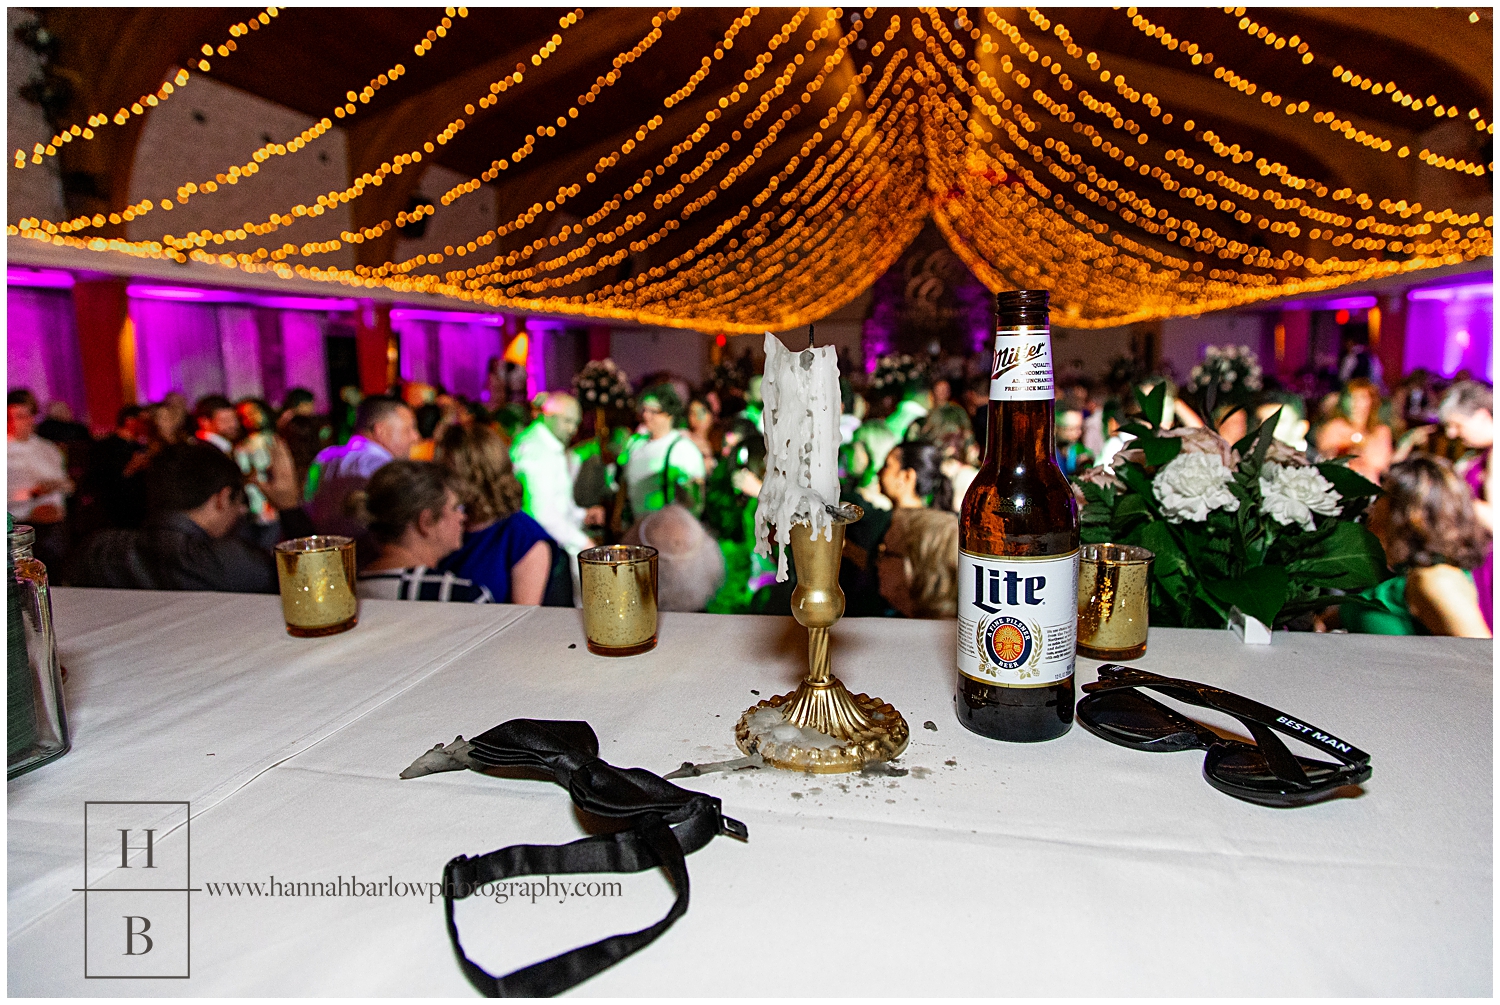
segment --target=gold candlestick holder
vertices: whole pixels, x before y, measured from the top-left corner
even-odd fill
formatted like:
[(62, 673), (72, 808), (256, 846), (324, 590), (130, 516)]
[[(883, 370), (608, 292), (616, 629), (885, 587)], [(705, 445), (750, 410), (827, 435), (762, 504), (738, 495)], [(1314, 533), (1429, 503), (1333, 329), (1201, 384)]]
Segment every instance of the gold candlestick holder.
[(747, 755), (758, 754), (771, 766), (812, 773), (841, 773), (860, 769), (868, 763), (893, 759), (906, 748), (910, 731), (902, 715), (890, 704), (864, 694), (852, 694), (831, 671), (829, 632), (845, 611), (845, 597), (837, 582), (846, 526), (863, 518), (862, 508), (846, 503), (833, 519), (831, 541), (805, 523), (794, 524), (789, 535), (798, 581), (791, 598), (793, 617), (808, 630), (808, 674), (795, 691), (767, 699), (747, 710), (736, 725), (737, 744)]

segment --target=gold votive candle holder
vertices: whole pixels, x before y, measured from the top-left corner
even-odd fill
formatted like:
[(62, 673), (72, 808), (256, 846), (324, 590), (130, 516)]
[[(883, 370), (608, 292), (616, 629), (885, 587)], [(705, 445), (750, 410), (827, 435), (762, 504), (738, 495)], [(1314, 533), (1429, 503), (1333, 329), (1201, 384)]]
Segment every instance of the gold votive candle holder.
[(654, 649), (657, 643), (658, 610), (657, 603), (658, 591), (657, 550), (646, 546), (609, 545), (590, 548), (579, 553), (580, 586), (585, 634), (588, 649), (598, 655), (615, 657), (637, 655)]
[(320, 535), (288, 540), (274, 546), (284, 618), (288, 634), (297, 637), (322, 637), (347, 631), (357, 624), (355, 541), (349, 537)]
[(1151, 570), (1154, 554), (1145, 548), (1110, 543), (1084, 544), (1081, 549), (1078, 594), (1077, 651), (1079, 655), (1098, 660), (1113, 661), (1136, 659), (1146, 652), (1149, 621), (1149, 597)]

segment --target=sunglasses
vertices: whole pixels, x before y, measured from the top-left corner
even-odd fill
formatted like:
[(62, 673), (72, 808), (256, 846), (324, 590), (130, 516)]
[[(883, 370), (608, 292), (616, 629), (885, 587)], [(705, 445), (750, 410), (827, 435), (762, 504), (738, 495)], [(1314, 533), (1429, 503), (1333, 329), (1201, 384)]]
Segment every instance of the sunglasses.
[[(1084, 696), (1076, 706), (1076, 720), (1087, 730), (1108, 741), (1135, 749), (1156, 752), (1206, 750), (1203, 772), (1206, 781), (1221, 792), (1260, 805), (1285, 808), (1311, 804), (1337, 795), (1342, 788), (1359, 784), (1371, 778), (1370, 755), (1327, 732), (1244, 697), (1202, 683), (1162, 676), (1113, 663), (1099, 666), (1099, 681), (1083, 685)], [(1256, 743), (1228, 739), (1141, 692), (1141, 688), (1153, 690), (1174, 700), (1228, 714), (1244, 725)], [(1328, 752), (1339, 764), (1293, 755), (1275, 733), (1280, 732)]]

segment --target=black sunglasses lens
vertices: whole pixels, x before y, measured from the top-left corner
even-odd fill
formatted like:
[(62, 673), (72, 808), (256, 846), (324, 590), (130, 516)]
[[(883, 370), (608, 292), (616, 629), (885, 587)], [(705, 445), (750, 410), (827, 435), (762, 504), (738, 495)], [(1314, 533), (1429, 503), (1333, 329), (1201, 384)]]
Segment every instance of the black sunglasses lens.
[(1241, 743), (1219, 742), (1210, 747), (1205, 758), (1203, 773), (1209, 784), (1224, 793), (1256, 804), (1275, 807), (1292, 807), (1305, 805), (1338, 796), (1345, 787), (1358, 785), (1371, 777), (1369, 764), (1345, 765), (1298, 757), (1297, 761), (1307, 776), (1307, 785), (1289, 782), (1277, 776), (1257, 747)]
[(1076, 716), (1081, 725), (1102, 738), (1137, 749), (1166, 752), (1204, 748), (1205, 744), (1198, 724), (1132, 688), (1123, 688), (1090, 694), (1078, 703)]

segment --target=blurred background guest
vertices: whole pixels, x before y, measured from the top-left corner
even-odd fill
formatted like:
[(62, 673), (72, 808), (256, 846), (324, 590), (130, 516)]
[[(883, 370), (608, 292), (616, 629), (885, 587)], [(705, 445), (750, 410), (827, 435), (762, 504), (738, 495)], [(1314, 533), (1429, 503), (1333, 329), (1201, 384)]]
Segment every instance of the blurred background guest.
[(80, 495), (87, 498), (90, 511), (86, 522), (89, 532), (105, 527), (132, 528), (141, 526), (147, 514), (147, 499), (144, 469), (148, 456), (143, 442), (150, 417), (139, 405), (125, 405), (118, 411), (114, 431), (95, 442), (90, 452), (90, 465), (80, 489)]
[(1356, 378), (1348, 383), (1315, 434), (1315, 444), (1319, 454), (1325, 458), (1352, 456), (1349, 467), (1372, 481), (1378, 482), (1391, 463), (1394, 448), (1390, 426), (1380, 420), (1381, 396), (1375, 384), (1368, 379)]
[(346, 512), (345, 501), (350, 492), (361, 489), (375, 472), (392, 461), (407, 459), (418, 438), (414, 414), (408, 406), (393, 397), (377, 395), (361, 399), (355, 419), (355, 432), (345, 445), (326, 448), (317, 455), (314, 463), (318, 470), (316, 491), (306, 509), (318, 533), (358, 537), (363, 535), (364, 526)]
[[(488, 589), (495, 602), (537, 606), (543, 602), (556, 560), (560, 570), (566, 555), (537, 521), (522, 510), (523, 489), (513, 473), (505, 440), (493, 430), (479, 425), (469, 429), (454, 425), (445, 432), (438, 446), (437, 457), (466, 512), (463, 539), (439, 566)], [(572, 580), (563, 569), (562, 604), (572, 604)]]
[(401, 460), (388, 462), (373, 473), (363, 488), (352, 490), (348, 497), (352, 508), (378, 546), (377, 556), (364, 567), (357, 580), (356, 595), (368, 599), (488, 603), (493, 600), (488, 589), (449, 571), (437, 571), (436, 566), (463, 543), (465, 510), (443, 469), (430, 462)]
[(1255, 407), (1256, 424), (1269, 420), (1273, 415), (1277, 417), (1277, 424), (1273, 432), (1273, 438), (1304, 454), (1308, 448), (1307, 437), (1310, 426), (1305, 417), (1305, 405), (1299, 396), (1284, 392), (1267, 392)]
[(1085, 427), (1085, 413), (1081, 406), (1060, 404), (1055, 414), (1057, 460), (1065, 475), (1071, 477), (1092, 466), (1095, 458), (1082, 443)]
[(36, 531), (34, 555), (45, 564), (52, 566), (61, 562), (67, 551), (65, 525), (67, 495), (73, 491), (74, 485), (67, 475), (63, 453), (57, 445), (35, 434), (38, 403), (30, 390), (16, 389), (7, 393), (7, 477), (8, 511), (18, 523), (30, 524)]
[(908, 617), (951, 617), (956, 611), (957, 588), (956, 584), (958, 516), (953, 511), (952, 483), (941, 471), (941, 452), (933, 445), (915, 440), (892, 447), (880, 475), (882, 491), (894, 504), (889, 527), (880, 543), (879, 573), (880, 593), (895, 610)]
[(687, 414), (687, 436), (702, 453), (706, 473), (710, 474), (717, 462), (718, 451), (722, 445), (722, 439), (714, 413), (708, 402), (703, 397), (693, 396), (689, 402)]
[(316, 454), (331, 443), (332, 427), (326, 416), (317, 415), (316, 400), (312, 392), (304, 388), (294, 387), (286, 392), (282, 405), (283, 409), (276, 423), (276, 431), (287, 445), (293, 460), (297, 483), (305, 494), (310, 470)]
[(868, 511), (872, 510), (890, 511), (893, 502), (882, 493), (880, 476), (890, 452), (899, 442), (896, 434), (885, 421), (876, 419), (865, 422), (853, 434), (847, 467), (849, 478), (846, 494)]
[(54, 443), (62, 450), (67, 474), (70, 480), (76, 484), (81, 483), (88, 467), (93, 440), (88, 426), (75, 420), (70, 406), (64, 401), (59, 400), (50, 402), (46, 410), (46, 417), (36, 424), (36, 435)]
[(277, 579), (271, 554), (248, 544), (234, 533), (248, 509), (239, 465), (218, 449), (205, 443), (187, 443), (164, 448), (151, 464), (148, 477), (149, 518), (140, 529), (106, 529), (92, 536), (75, 558), (69, 578), (73, 585), (111, 588), (269, 593), (277, 591)]
[(436, 438), (442, 428), (445, 416), (442, 408), (434, 402), (430, 401), (413, 406), (418, 439), (409, 452), (409, 459), (430, 461), (435, 458)]
[(702, 512), (706, 471), (701, 452), (677, 425), (685, 419), (685, 410), (675, 389), (669, 384), (661, 383), (647, 388), (641, 393), (639, 411), (644, 431), (631, 439), (623, 458), (626, 488), (634, 520), (674, 502), (682, 502), (694, 512)]
[(153, 454), (163, 446), (179, 444), (187, 441), (192, 438), (188, 425), (188, 414), (185, 406), (169, 394), (164, 400), (150, 408), (151, 424), (147, 431), (148, 449)]
[(540, 415), (517, 436), (510, 448), (510, 461), (523, 493), (521, 506), (567, 554), (576, 579), (576, 558), (579, 552), (595, 544), (585, 527), (605, 524), (603, 506), (588, 508), (577, 505), (574, 493), (576, 474), (571, 465), (567, 447), (577, 433), (582, 417), (580, 405), (572, 395), (553, 391), (543, 397)]
[(638, 522), (625, 536), (624, 543), (644, 545), (658, 550), (658, 608), (664, 611), (698, 612), (703, 610), (725, 580), (725, 559), (717, 544), (695, 517), (685, 507), (674, 504), (651, 513)]
[(1486, 551), (1484, 561), (1473, 570), (1481, 610), (1489, 627), (1493, 632), (1493, 510), (1494, 488), (1492, 390), (1487, 384), (1471, 380), (1456, 383), (1443, 398), (1440, 414), (1446, 436), (1451, 440), (1460, 442), (1471, 452), (1460, 459), (1457, 469), (1473, 493), (1476, 519), (1490, 537), (1491, 545)]
[(196, 435), (199, 440), (209, 443), (227, 454), (232, 452), (234, 444), (241, 437), (242, 429), (238, 413), (232, 403), (223, 395), (206, 395), (198, 401), (194, 411), (197, 426)]
[(1488, 536), (1476, 517), (1470, 490), (1444, 459), (1416, 456), (1391, 467), (1381, 482), (1385, 492), (1375, 503), (1369, 515), (1369, 529), (1381, 542), (1394, 577), (1348, 598), (1338, 607), (1337, 624), (1352, 632), (1399, 635), (1441, 635), (1488, 638), (1492, 633), (1481, 611), (1472, 570), (1483, 562), (1488, 546)]
[(232, 455), (247, 478), (247, 497), (252, 519), (261, 527), (269, 529), (271, 541), (277, 539), (283, 511), (290, 511), (301, 503), (301, 493), (290, 451), (287, 446), (274, 431), (273, 418), (270, 407), (265, 401), (254, 398), (244, 398), (235, 406), (245, 435), (233, 447)]

